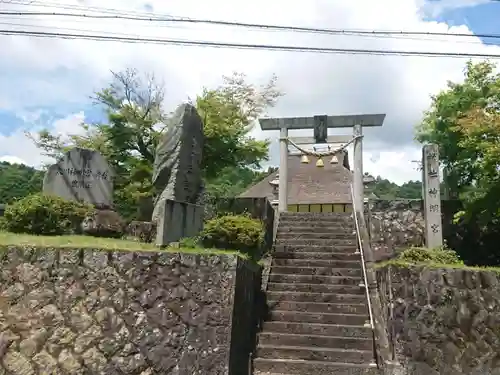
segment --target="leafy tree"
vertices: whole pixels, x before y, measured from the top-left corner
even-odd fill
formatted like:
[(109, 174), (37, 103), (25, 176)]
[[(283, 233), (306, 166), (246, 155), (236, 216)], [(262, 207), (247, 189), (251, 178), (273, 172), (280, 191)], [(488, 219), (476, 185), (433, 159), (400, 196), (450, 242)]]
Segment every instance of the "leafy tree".
[(381, 199), (395, 199), (397, 196), (399, 188), (398, 185), (390, 181), (379, 176), (377, 176), (371, 186), (371, 190), (375, 195)]
[(0, 204), (8, 204), (34, 193), (40, 192), (42, 189), (43, 178), (44, 176), (43, 172), (28, 166), (19, 164), (11, 164), (7, 162), (0, 162)]
[(215, 89), (204, 89), (201, 95), (196, 98), (196, 106), (204, 121), (205, 144), (203, 157), (205, 174), (208, 179), (215, 178), (222, 169), (235, 166), (244, 167), (260, 167), (260, 162), (268, 159), (268, 153), (269, 141), (257, 141), (249, 135), (253, 127), (255, 120), (276, 103), (277, 99), (283, 94), (276, 89), (276, 79), (274, 75), (266, 85), (260, 87), (247, 83), (245, 75), (236, 73), (231, 76), (223, 76), (223, 85)]
[(495, 108), (480, 108), (476, 107), (467, 112), (465, 116), (459, 119), (453, 130), (461, 135), (458, 145), (476, 157), (470, 159), (470, 163), (464, 163), (462, 167), (462, 173), (474, 177), (472, 182), (474, 189), (465, 190), (463, 195), (469, 215), (479, 215), (484, 223), (495, 224), (500, 223), (500, 112)]
[(447, 89), (432, 97), (432, 103), (430, 108), (426, 113), (422, 122), (417, 128), (416, 139), (422, 143), (434, 143), (439, 145), (440, 151), (440, 159), (443, 165), (448, 168), (451, 180), (456, 184), (458, 189), (462, 191), (475, 182), (478, 171), (475, 161), (481, 156), (463, 142), (464, 134), (457, 125), (460, 119), (468, 116), (468, 112), (475, 109), (481, 109), (500, 110), (500, 74), (495, 73), (495, 65), (489, 62), (473, 63), (468, 61), (465, 72), (465, 80), (461, 83), (449, 82)]
[(207, 191), (213, 198), (224, 197), (234, 197), (240, 194), (248, 188), (248, 187), (253, 185), (277, 170), (277, 168), (271, 167), (264, 171), (253, 170), (253, 169), (246, 167), (227, 167), (220, 172), (218, 177), (211, 180), (207, 187)]
[(500, 261), (498, 246), (500, 215), (500, 154), (499, 150), (500, 132), (500, 74), (495, 72), (495, 65), (488, 62), (475, 64), (468, 62), (465, 72), (465, 80), (461, 83), (449, 83), (448, 88), (433, 98), (432, 105), (423, 122), (417, 129), (417, 139), (423, 143), (432, 142), (439, 145), (441, 161), (449, 172), (451, 182), (458, 193), (464, 209), (457, 218), (457, 227), (455, 231), (460, 238), (465, 258), (470, 264), (485, 265), (498, 265)]
[(422, 182), (420, 181), (416, 181), (410, 180), (410, 181), (403, 183), (399, 188), (398, 194), (398, 198), (411, 199), (422, 199)]
[[(379, 199), (390, 200), (401, 198), (418, 198), (422, 197), (420, 192), (418, 197), (408, 196), (401, 196), (400, 191), (402, 188), (395, 183), (381, 177), (382, 176), (377, 176), (373, 181), (366, 186), (365, 190), (367, 195), (373, 194), (379, 198)], [(370, 174), (365, 173), (366, 177)]]
[[(136, 203), (141, 197), (153, 195), (151, 176), (157, 142), (165, 127), (165, 122), (168, 118), (162, 107), (164, 96), (163, 86), (152, 76), (141, 77), (135, 69), (113, 74), (111, 85), (96, 93), (94, 100), (105, 108), (109, 122), (100, 124), (82, 124), (83, 135), (73, 134), (64, 139), (59, 135), (54, 135), (46, 130), (30, 136), (37, 146), (50, 156), (57, 157), (70, 148), (76, 146), (95, 149), (101, 152), (115, 169), (117, 176), (115, 183), (115, 199), (122, 214), (127, 217), (132, 217), (136, 210)], [(204, 145), (203, 170), (207, 181), (217, 178), (219, 173), (226, 168), (259, 167), (261, 162), (267, 159), (269, 141), (259, 141), (249, 136), (255, 119), (264, 114), (268, 108), (273, 106), (282, 94), (276, 88), (276, 77), (272, 77), (266, 85), (259, 87), (247, 82), (244, 75), (236, 73), (223, 79), (222, 85), (214, 89), (206, 89), (193, 101), (204, 121), (205, 144)]]

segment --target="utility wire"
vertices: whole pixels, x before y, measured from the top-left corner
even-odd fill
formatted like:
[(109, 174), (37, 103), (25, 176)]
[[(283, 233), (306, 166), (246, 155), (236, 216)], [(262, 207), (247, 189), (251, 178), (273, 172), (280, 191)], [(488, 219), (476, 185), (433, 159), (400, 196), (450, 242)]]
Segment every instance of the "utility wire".
[(59, 33), (0, 29), (0, 35), (14, 35), (47, 38), (70, 39), (83, 39), (99, 41), (108, 41), (128, 43), (136, 43), (176, 45), (187, 46), (209, 47), (243, 49), (250, 49), (276, 51), (303, 52), (316, 53), (343, 54), (385, 55), (408, 56), (435, 57), (464, 58), (477, 58), (500, 59), (500, 55), (494, 54), (472, 53), (439, 52), (425, 51), (407, 51), (385, 50), (333, 48), (277, 45), (253, 44), (245, 44), (218, 42), (175, 39), (124, 37), (102, 35)]
[[(84, 6), (63, 4), (54, 2), (41, 1), (33, 0), (28, 1), (10, 0), (0, 0), (0, 3), (4, 3), (12, 5), (16, 5), (33, 7), (46, 8), (51, 8), (71, 10), (87, 11), (119, 15), (134, 15), (151, 16), (155, 14), (150, 12), (126, 11), (114, 8), (109, 8), (90, 6)], [(170, 16), (165, 14), (162, 16)]]
[[(450, 43), (459, 44), (476, 45), (480, 46), (483, 45), (500, 46), (499, 42), (490, 42), (472, 41), (456, 40), (428, 38), (399, 35), (365, 35), (345, 34), (341, 36), (383, 39), (407, 40), (418, 41), (427, 41), (435, 43)], [(127, 34), (90, 29), (80, 29), (43, 25), (20, 23), (0, 22), (0, 25), (16, 26), (22, 28), (29, 27), (56, 30), (61, 30), (81, 32), (98, 32), (115, 35), (125, 35)], [(171, 25), (163, 23), (157, 26), (160, 27), (165, 27), (173, 29), (186, 29), (186, 26), (182, 26), (178, 24)], [(27, 18), (21, 17), (13, 16), (8, 19), (17, 20), (26, 20)], [(78, 19), (77, 20), (73, 20), (70, 22), (87, 22), (83, 19)], [(145, 25), (142, 27), (158, 27), (154, 25)], [(36, 18), (28, 18), (30, 21), (36, 21)], [(251, 29), (248, 31), (259, 31), (257, 30)], [(277, 30), (269, 30), (273, 32)]]
[(472, 37), (500, 39), (500, 34), (478, 34), (456, 33), (433, 32), (405, 31), (362, 30), (348, 29), (312, 28), (308, 27), (277, 25), (239, 22), (181, 17), (144, 16), (93, 14), (80, 14), (65, 12), (47, 12), (1, 11), (0, 15), (9, 16), (47, 16), (70, 17), (84, 18), (105, 19), (119, 19), (140, 21), (178, 23), (207, 24), (238, 27), (262, 29), (297, 32), (314, 33), (340, 35), (338, 34), (353, 35), (392, 35), (423, 36)]

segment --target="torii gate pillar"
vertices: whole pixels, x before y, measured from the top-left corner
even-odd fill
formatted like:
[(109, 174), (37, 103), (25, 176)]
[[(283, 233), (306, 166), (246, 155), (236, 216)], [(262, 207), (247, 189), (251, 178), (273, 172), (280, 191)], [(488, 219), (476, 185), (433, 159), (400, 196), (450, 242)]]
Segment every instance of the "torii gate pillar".
[[(385, 118), (385, 114), (369, 114), (365, 115), (331, 116), (324, 115), (309, 117), (275, 118), (266, 118), (258, 119), (262, 130), (280, 130), (280, 150), (278, 212), (283, 212), (287, 211), (288, 207), (287, 197), (288, 199), (288, 149), (287, 138), (289, 129), (295, 130), (304, 129), (314, 129), (314, 143), (319, 144), (327, 142), (327, 129), (332, 128), (354, 128), (354, 136), (358, 135), (362, 135), (362, 126), (367, 127), (382, 126), (383, 122)], [(358, 139), (354, 142), (353, 189), (353, 193), (356, 207), (362, 210), (364, 197), (363, 188), (362, 145), (362, 140)]]
[(287, 142), (288, 132), (288, 128), (284, 127), (280, 129), (280, 154), (279, 177), (278, 207), (278, 212), (283, 212), (287, 211), (288, 206), (287, 202), (288, 188), (288, 146)]
[[(354, 140), (353, 151), (353, 182), (352, 186), (353, 190), (353, 199), (356, 201), (352, 203), (354, 206), (359, 208), (363, 208), (364, 204), (364, 195), (363, 172), (363, 155), (362, 138), (358, 138)], [(353, 137), (362, 137), (362, 126), (358, 124), (353, 127)]]

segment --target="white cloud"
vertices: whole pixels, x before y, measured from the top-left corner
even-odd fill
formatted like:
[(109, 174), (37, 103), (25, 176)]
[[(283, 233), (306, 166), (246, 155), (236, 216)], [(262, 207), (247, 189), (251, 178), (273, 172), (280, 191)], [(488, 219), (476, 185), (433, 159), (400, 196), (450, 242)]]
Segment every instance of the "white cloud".
[(85, 114), (82, 110), (80, 112), (73, 114), (61, 119), (55, 121), (52, 126), (54, 134), (62, 135), (63, 136), (69, 134), (83, 134), (83, 128), (79, 125), (84, 122), (85, 118)]
[(0, 159), (3, 161), (11, 161), (20, 164), (24, 164), (37, 167), (41, 166), (43, 163), (48, 161), (47, 157), (42, 157), (39, 150), (35, 146), (31, 140), (27, 138), (23, 130), (19, 129), (9, 135), (0, 135)]
[[(447, 80), (461, 80), (465, 60), (438, 58), (336, 55), (198, 48), (156, 45), (105, 43), (76, 40), (52, 40), (2, 36), (2, 53), (0, 68), (11, 73), (10, 78), (0, 82), (0, 105), (21, 112), (34, 107), (81, 102), (109, 79), (109, 71), (132, 67), (145, 71), (152, 71), (166, 83), (166, 107), (171, 108), (181, 101), (200, 92), (202, 86), (218, 84), (222, 75), (237, 71), (246, 72), (252, 81), (264, 81), (273, 73), (278, 74), (280, 87), (287, 93), (271, 114), (278, 116), (309, 116), (320, 114), (387, 113), (386, 125), (378, 129), (367, 129), (365, 140), (365, 171), (399, 181), (419, 177), (419, 172), (411, 170), (408, 163), (419, 152), (412, 140), (413, 128), (430, 102), (430, 95), (443, 88)], [(148, 2), (156, 13), (207, 19), (342, 29), (376, 29), (471, 33), (466, 26), (449, 28), (445, 23), (423, 21), (425, 13), (438, 7), (436, 2), (428, 3), (421, 0), (318, 0), (314, 1), (264, 0), (214, 0), (210, 2), (191, 0), (172, 2), (154, 0)], [(242, 43), (420, 51), (476, 52), (500, 55), (500, 47), (482, 45), (478, 38), (431, 41), (428, 37), (396, 38), (382, 38), (272, 32), (202, 25), (156, 24), (147, 22), (46, 17), (0, 19), (0, 28), (24, 30), (33, 25), (32, 30), (59, 32), (105, 33), (131, 34), (141, 37), (218, 41)], [(36, 149), (2, 146), (18, 133), (0, 139), (0, 150), (3, 154), (17, 156), (36, 165)], [(146, 3), (136, 0), (107, 0), (105, 7), (129, 11), (144, 11)], [(449, 6), (471, 6), (471, 1), (441, 0), (439, 12)], [(277, 163), (277, 146), (275, 141), (271, 147), (272, 165)], [(58, 0), (62, 4), (82, 6), (78, 0)], [(48, 7), (38, 8), (32, 5), (23, 10), (58, 11)], [(73, 128), (67, 122), (55, 126), (63, 132)], [(85, 6), (104, 6), (96, 0), (87, 0)], [(276, 133), (264, 134), (256, 130), (258, 137), (277, 137)], [(380, 153), (379, 162), (372, 162), (374, 153)], [(22, 9), (17, 5), (11, 5), (11, 9)], [(89, 11), (73, 11), (80, 14)]]
[(421, 152), (413, 148), (405, 148), (398, 151), (383, 151), (378, 153), (374, 152), (365, 152), (363, 160), (364, 170), (375, 176), (380, 176), (396, 183), (401, 184), (410, 180), (421, 180), (421, 171), (417, 170), (418, 164), (414, 162), (421, 159)]
[[(23, 129), (19, 129), (9, 135), (4, 135), (0, 134), (0, 161), (5, 161), (13, 163), (22, 164), (39, 167), (52, 160), (45, 156), (41, 156), (40, 151), (28, 137)], [(82, 123), (85, 117), (84, 112), (79, 112), (57, 120), (50, 124), (54, 134), (64, 136), (68, 134), (81, 134), (82, 130), (79, 124)], [(40, 114), (34, 113), (33, 115), (27, 114), (23, 115), (30, 121), (38, 119)], [(42, 128), (39, 124), (28, 130), (33, 133)]]
[(0, 162), (7, 162), (13, 164), (22, 164), (26, 165), (26, 161), (18, 157), (14, 156), (4, 156), (0, 157)]

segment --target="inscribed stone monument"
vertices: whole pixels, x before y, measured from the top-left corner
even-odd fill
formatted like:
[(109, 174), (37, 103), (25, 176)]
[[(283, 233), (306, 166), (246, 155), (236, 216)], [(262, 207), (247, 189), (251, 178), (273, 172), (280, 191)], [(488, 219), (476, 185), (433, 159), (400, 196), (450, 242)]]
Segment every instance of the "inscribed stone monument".
[(46, 172), (43, 183), (43, 192), (47, 194), (54, 195), (70, 200), (73, 200), (92, 204), (99, 208), (110, 208), (113, 204), (113, 182), (114, 172), (102, 155), (97, 151), (79, 148), (74, 148), (64, 154), (62, 158), (55, 164), (51, 165)]
[(435, 248), (443, 245), (442, 223), (441, 210), (440, 182), (439, 175), (439, 149), (437, 145), (432, 144), (423, 146), (422, 158), (423, 174), (423, 194), (424, 206), (425, 234), (426, 246), (429, 248)]
[(152, 221), (157, 223), (157, 245), (163, 245), (176, 241), (182, 237), (194, 236), (201, 230), (203, 222), (203, 207), (200, 203), (203, 199), (204, 192), (201, 167), (204, 138), (202, 120), (195, 108), (189, 104), (182, 104), (177, 109), (166, 125), (166, 130), (159, 142), (156, 151), (153, 172), (152, 182), (157, 192), (161, 192), (156, 199), (152, 217)]

